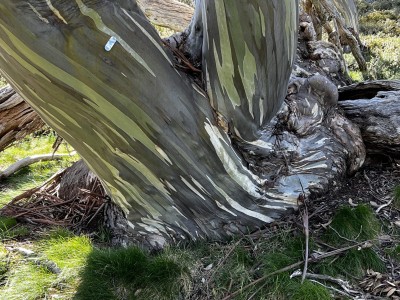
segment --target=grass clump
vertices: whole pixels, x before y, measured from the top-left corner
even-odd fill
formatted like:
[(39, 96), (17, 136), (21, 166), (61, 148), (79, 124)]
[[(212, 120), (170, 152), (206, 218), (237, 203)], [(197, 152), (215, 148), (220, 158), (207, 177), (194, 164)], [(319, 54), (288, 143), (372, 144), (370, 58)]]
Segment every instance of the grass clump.
[(3, 231), (8, 230), (17, 225), (17, 223), (16, 219), (13, 218), (0, 216), (0, 232)]
[(327, 259), (315, 265), (312, 269), (316, 272), (336, 277), (337, 276), (343, 276), (349, 279), (358, 278), (362, 277), (369, 269), (374, 271), (383, 272), (386, 270), (384, 262), (382, 261), (373, 249), (369, 248), (361, 249), (359, 250), (355, 248), (348, 251), (343, 255), (338, 257)]
[(380, 224), (370, 207), (366, 205), (360, 205), (355, 208), (347, 207), (340, 208), (333, 218), (329, 228), (323, 238), (328, 242), (338, 245), (351, 241), (363, 241), (376, 238), (380, 230)]
[(13, 218), (0, 216), (0, 238), (1, 240), (10, 239), (27, 235), (30, 231), (24, 226), (16, 223), (18, 222)]
[(175, 262), (167, 258), (161, 256), (155, 257), (151, 257), (138, 248), (127, 248), (129, 249), (105, 250), (100, 250), (96, 249), (91, 252), (88, 258), (86, 267), (82, 274), (82, 281), (77, 292), (76, 299), (174, 299), (179, 292), (180, 284), (180, 278), (185, 272), (182, 267)]

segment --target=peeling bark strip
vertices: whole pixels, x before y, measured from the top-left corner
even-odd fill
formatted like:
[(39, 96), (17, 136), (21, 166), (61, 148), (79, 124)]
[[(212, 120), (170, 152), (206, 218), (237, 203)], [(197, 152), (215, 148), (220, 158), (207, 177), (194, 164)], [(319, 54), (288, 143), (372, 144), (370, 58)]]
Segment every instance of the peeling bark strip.
[(8, 146), (14, 142), (23, 138), (27, 135), (39, 129), (45, 125), (41, 118), (36, 113), (9, 85), (0, 90), (0, 151), (4, 150)]
[[(0, 68), (4, 76), (41, 116), (73, 146), (97, 174), (112, 197), (125, 210), (131, 231), (139, 241), (147, 242), (154, 246), (163, 245), (166, 240), (206, 237), (217, 239), (258, 227), (297, 206), (297, 195), (272, 189), (266, 193), (263, 179), (249, 172), (233, 149), (227, 134), (218, 128), (207, 98), (184, 75), (173, 68), (172, 55), (165, 50), (156, 32), (139, 9), (135, 1), (43, 0), (2, 0), (0, 4)], [(296, 44), (297, 1), (250, 1), (238, 18), (239, 7), (242, 1), (205, 1), (207, 42), (213, 45), (211, 58), (206, 60), (211, 88), (219, 87), (225, 102), (233, 84), (239, 90), (241, 117), (246, 128), (258, 127), (272, 117), (285, 93)], [(230, 53), (222, 38), (233, 38), (230, 27), (236, 25), (227, 20), (227, 12), (233, 13), (235, 18), (251, 36), (239, 31), (232, 41), (235, 51)], [(233, 70), (234, 82), (229, 81), (230, 66), (222, 62), (221, 58), (231, 63), (236, 60), (241, 68)], [(117, 41), (111, 51), (105, 52), (104, 47), (112, 35)], [(256, 130), (242, 130), (234, 118), (235, 127), (247, 138)], [(211, 70), (211, 61), (220, 62), (220, 70)], [(236, 45), (242, 39), (243, 48)], [(253, 29), (247, 27), (255, 21)], [(276, 21), (275, 30), (271, 26)]]
[(261, 126), (266, 125), (280, 108), (285, 95), (289, 76), (294, 62), (294, 56), (297, 45), (297, 32), (292, 29), (297, 28), (298, 12), (298, 1), (288, 0), (253, 1), (224, 1), (204, 0), (203, 5), (203, 19), (207, 20), (204, 30), (204, 45), (203, 68), (207, 84), (207, 89), (212, 105), (226, 120), (231, 126), (232, 131), (244, 140), (253, 141), (260, 135), (259, 130)]

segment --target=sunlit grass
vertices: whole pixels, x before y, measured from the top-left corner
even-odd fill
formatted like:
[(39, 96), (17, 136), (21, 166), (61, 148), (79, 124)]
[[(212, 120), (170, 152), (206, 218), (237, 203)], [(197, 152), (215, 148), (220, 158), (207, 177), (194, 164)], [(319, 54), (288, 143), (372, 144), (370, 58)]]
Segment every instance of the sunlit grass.
[[(40, 185), (58, 171), (71, 165), (75, 161), (80, 158), (76, 155), (63, 158), (58, 160), (43, 162), (39, 162), (24, 168), (8, 178), (0, 180), (0, 208), (10, 201), (14, 197), (29, 189)], [(4, 170), (9, 166), (19, 160), (32, 155), (41, 154), (47, 154), (53, 152), (52, 146), (56, 138), (54, 134), (48, 134), (36, 137), (29, 136), (17, 143), (13, 146), (6, 149), (0, 153), (0, 170)], [(63, 144), (62, 144), (57, 152), (58, 153), (68, 153), (74, 149)]]
[(22, 299), (27, 300), (46, 299), (47, 291), (58, 276), (51, 273), (42, 267), (41, 267), (29, 262), (14, 264), (9, 272), (6, 285), (0, 289), (1, 300), (11, 300)]

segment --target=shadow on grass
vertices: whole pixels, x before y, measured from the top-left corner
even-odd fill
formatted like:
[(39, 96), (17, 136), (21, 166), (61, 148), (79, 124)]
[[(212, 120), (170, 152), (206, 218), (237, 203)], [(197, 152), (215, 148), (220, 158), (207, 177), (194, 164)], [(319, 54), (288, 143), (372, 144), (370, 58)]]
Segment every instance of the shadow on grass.
[(162, 256), (157, 256), (153, 257), (137, 248), (127, 248), (129, 249), (104, 250), (94, 249), (88, 256), (85, 269), (81, 272), (81, 281), (74, 299), (78, 300), (107, 299), (177, 299), (179, 294), (181, 278), (186, 273), (185, 269), (177, 263), (169, 259)]

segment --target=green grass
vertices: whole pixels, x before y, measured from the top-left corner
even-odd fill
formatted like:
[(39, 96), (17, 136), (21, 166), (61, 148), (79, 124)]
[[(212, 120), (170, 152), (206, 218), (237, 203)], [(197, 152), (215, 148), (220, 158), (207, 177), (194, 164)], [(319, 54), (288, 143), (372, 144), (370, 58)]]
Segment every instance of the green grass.
[(299, 282), (295, 285), (290, 286), (290, 289), (289, 294), (291, 295), (290, 299), (295, 300), (328, 300), (333, 299), (328, 290), (323, 286), (312, 282), (308, 280), (305, 280), (303, 284), (299, 284)]
[(104, 250), (94, 249), (88, 257), (86, 268), (82, 274), (82, 281), (76, 294), (75, 299), (87, 300), (96, 299), (175, 299), (179, 294), (181, 278), (185, 274), (185, 270), (176, 262), (162, 256), (153, 257), (137, 248), (126, 248), (128, 249)]
[(328, 242), (338, 246), (349, 243), (349, 241), (359, 242), (376, 238), (380, 231), (380, 223), (369, 206), (365, 205), (360, 205), (355, 208), (347, 207), (343, 207), (337, 211), (331, 223), (329, 228), (323, 238)]
[(13, 265), (9, 272), (6, 285), (2, 289), (0, 286), (0, 293), (3, 300), (13, 300), (20, 299), (29, 300), (44, 299), (48, 294), (48, 290), (57, 277), (56, 275), (51, 273), (42, 267), (38, 266), (28, 262), (21, 264)]
[[(10, 177), (0, 181), (0, 208), (9, 202), (13, 198), (18, 195), (27, 190), (40, 185), (62, 168), (66, 168), (79, 158), (77, 155), (69, 157), (66, 157), (60, 160), (55, 161), (41, 162), (34, 164), (19, 171)], [(54, 142), (56, 137), (52, 134), (35, 137), (29, 136), (0, 153), (0, 171), (17, 161), (31, 155), (52, 153), (52, 148), (51, 147)], [(69, 150), (64, 144), (59, 147), (58, 153), (67, 153), (72, 150), (69, 146)]]
[(336, 277), (344, 277), (350, 280), (356, 278), (360, 278), (365, 274), (368, 269), (380, 272), (384, 272), (386, 269), (385, 265), (373, 249), (369, 248), (359, 250), (355, 248), (348, 251), (343, 255), (338, 257), (327, 259), (315, 265), (312, 269), (317, 273), (329, 275)]
[(13, 218), (6, 217), (0, 216), (0, 240), (4, 240), (13, 239), (19, 237), (26, 236), (29, 232), (27, 228), (23, 225), (22, 224), (18, 224), (16, 220)]

